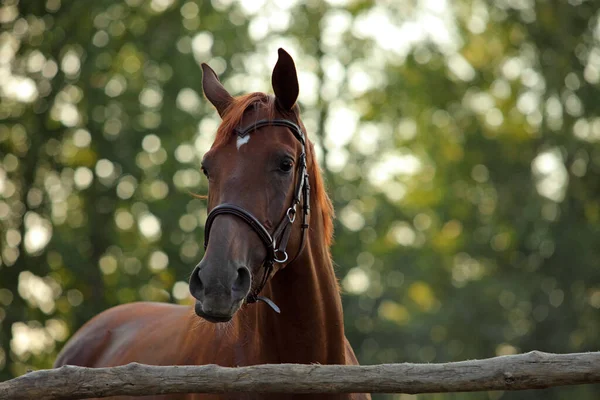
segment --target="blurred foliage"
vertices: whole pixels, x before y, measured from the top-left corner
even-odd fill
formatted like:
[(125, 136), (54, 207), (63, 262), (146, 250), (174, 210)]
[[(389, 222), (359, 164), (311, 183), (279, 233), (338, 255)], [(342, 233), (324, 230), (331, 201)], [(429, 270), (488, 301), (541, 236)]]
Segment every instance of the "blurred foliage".
[[(443, 362), (531, 351), (576, 352), (600, 349), (600, 104), (597, 100), (600, 77), (600, 15), (597, 1), (574, 0), (518, 1), (509, 0), (397, 1), (339, 0), (184, 1), (168, 0), (29, 1), (5, 0), (0, 13), (0, 380), (20, 375), (30, 368), (48, 368), (65, 340), (88, 319), (111, 306), (136, 300), (187, 302), (187, 275), (202, 256), (200, 245), (206, 212), (204, 203), (190, 195), (207, 191), (197, 161), (210, 144), (219, 120), (201, 93), (199, 62), (209, 62), (232, 92), (269, 91), (269, 75), (280, 45), (294, 54), (300, 74), (303, 117), (321, 158), (338, 216), (333, 254), (343, 289), (347, 334), (362, 364), (397, 362)], [(378, 398), (467, 399), (599, 398), (600, 387), (593, 385), (533, 392), (382, 396)]]

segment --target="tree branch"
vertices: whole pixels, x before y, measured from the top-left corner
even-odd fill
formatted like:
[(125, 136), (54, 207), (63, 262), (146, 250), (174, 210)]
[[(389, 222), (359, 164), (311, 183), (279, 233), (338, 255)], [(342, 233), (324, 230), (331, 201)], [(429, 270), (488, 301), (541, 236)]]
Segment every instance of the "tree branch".
[(436, 364), (389, 364), (366, 366), (275, 364), (230, 368), (213, 365), (195, 366), (152, 366), (134, 363), (123, 366), (97, 369), (71, 366), (64, 366), (58, 369), (35, 371), (0, 384), (0, 398), (17, 400), (24, 399), (77, 399), (123, 395), (145, 395), (175, 393), (269, 392), (284, 393), (348, 393), (352, 392), (411, 393), (453, 392), (538, 389), (556, 386), (581, 384), (600, 383), (600, 352), (565, 354), (553, 354), (534, 351), (525, 354), (497, 357), (488, 359)]

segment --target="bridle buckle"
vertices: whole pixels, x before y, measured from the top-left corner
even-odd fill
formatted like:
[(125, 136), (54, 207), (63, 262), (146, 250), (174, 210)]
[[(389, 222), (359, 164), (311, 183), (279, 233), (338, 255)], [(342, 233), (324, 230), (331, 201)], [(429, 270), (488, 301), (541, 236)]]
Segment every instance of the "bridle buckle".
[[(275, 253), (274, 262), (279, 263), (285, 263), (288, 259), (288, 255), (286, 251), (284, 250), (275, 249)], [(283, 259), (280, 259), (277, 257), (278, 253), (283, 253)]]
[(296, 211), (295, 207), (296, 207), (295, 205), (287, 209), (287, 211), (286, 214), (290, 223), (292, 223), (295, 221), (296, 215)]

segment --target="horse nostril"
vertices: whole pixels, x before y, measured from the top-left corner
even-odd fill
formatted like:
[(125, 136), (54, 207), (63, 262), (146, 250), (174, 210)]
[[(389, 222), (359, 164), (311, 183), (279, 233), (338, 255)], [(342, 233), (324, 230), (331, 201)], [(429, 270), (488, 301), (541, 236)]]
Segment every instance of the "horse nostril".
[(193, 271), (190, 280), (189, 284), (189, 288), (190, 292), (194, 298), (200, 300), (204, 293), (204, 286), (200, 274), (200, 269), (197, 265)]
[(250, 271), (245, 267), (240, 267), (237, 271), (237, 277), (233, 284), (232, 288), (232, 292), (245, 296), (250, 289), (251, 279)]
[(203, 291), (204, 289), (204, 287), (201, 276), (200, 275), (200, 269), (198, 269), (198, 271), (196, 274), (195, 278), (197, 278), (197, 290)]

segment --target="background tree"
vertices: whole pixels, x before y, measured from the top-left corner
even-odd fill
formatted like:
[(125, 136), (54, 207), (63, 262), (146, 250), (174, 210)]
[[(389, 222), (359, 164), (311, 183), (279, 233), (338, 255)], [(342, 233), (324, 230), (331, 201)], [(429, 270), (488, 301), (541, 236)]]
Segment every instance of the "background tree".
[[(534, 2), (457, 0), (451, 3), (440, 1), (245, 1), (105, 0), (92, 2), (5, 0), (0, 11), (0, 380), (21, 374), (28, 368), (49, 368), (62, 343), (85, 321), (110, 306), (136, 300), (188, 302), (187, 277), (202, 255), (201, 242), (206, 204), (190, 195), (207, 191), (197, 163), (212, 141), (219, 119), (201, 95), (199, 62), (210, 62), (231, 92), (269, 91), (269, 73), (281, 45), (294, 54), (300, 74), (302, 110), (309, 134), (317, 147), (338, 215), (333, 253), (343, 287), (347, 333), (363, 364), (390, 362), (436, 362), (493, 356), (537, 349), (552, 352), (598, 350), (600, 294), (600, 146), (600, 110), (596, 100), (600, 71), (599, 3), (579, 0)], [(600, 388), (587, 386), (530, 393), (445, 394), (442, 398), (597, 398)], [(435, 399), (443, 395), (423, 395), (422, 399)]]

